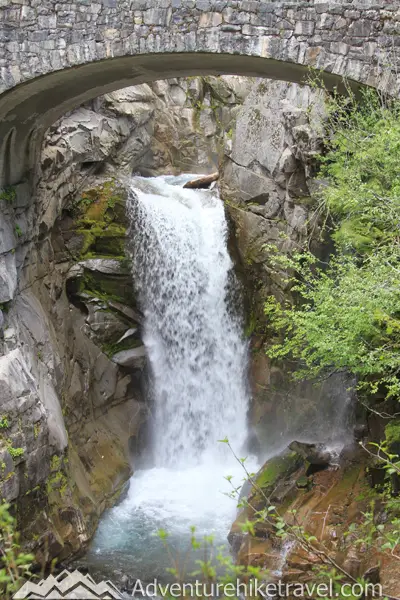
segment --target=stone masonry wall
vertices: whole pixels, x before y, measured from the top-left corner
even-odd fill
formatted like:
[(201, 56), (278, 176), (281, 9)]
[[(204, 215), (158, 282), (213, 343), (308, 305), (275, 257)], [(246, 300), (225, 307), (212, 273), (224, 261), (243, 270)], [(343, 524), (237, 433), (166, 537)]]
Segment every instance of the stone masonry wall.
[(31, 0), (0, 1), (0, 186), (4, 187), (34, 180), (38, 152), (45, 130), (67, 112), (95, 97), (127, 86), (180, 76), (229, 74), (263, 77), (300, 83), (308, 79), (310, 67), (318, 69), (326, 87), (344, 90), (343, 77), (356, 92), (363, 83), (397, 95), (400, 89), (400, 73), (398, 52), (400, 17), (398, 6), (384, 1), (324, 2), (267, 2), (259, 0), (231, 1), (221, 0), (116, 0), (63, 2)]
[[(364, 83), (377, 85), (376, 66), (385, 56), (385, 49), (390, 49), (400, 30), (400, 17), (398, 5), (381, 0), (361, 0), (326, 2), (315, 0), (308, 2), (274, 2), (262, 0), (231, 1), (221, 0), (116, 0), (61, 2), (54, 0), (22, 0), (10, 3), (6, 0), (0, 0), (2, 31), (0, 41), (1, 91), (33, 78), (56, 70), (113, 57), (159, 52), (206, 52), (247, 54), (313, 66), (353, 78)], [(389, 73), (387, 80), (380, 83), (389, 90), (393, 83)]]

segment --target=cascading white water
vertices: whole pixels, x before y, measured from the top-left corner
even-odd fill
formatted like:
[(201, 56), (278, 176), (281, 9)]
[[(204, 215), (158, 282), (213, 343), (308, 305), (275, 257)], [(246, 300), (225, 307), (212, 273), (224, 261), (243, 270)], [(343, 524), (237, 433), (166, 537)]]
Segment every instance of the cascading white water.
[(227, 435), (238, 450), (242, 447), (246, 433), (247, 398), (245, 381), (246, 347), (238, 318), (229, 306), (229, 292), (232, 264), (227, 248), (227, 227), (223, 206), (216, 192), (192, 190), (173, 185), (170, 178), (159, 178), (151, 180), (135, 179), (129, 203), (134, 270), (134, 278), (145, 317), (144, 338), (152, 373), (154, 396), (154, 424), (153, 433), (155, 466), (184, 467), (220, 458), (225, 449), (216, 441)]
[(190, 526), (196, 526), (198, 535), (215, 534), (217, 546), (224, 542), (236, 512), (236, 503), (226, 495), (233, 487), (224, 477), (231, 475), (237, 487), (244, 480), (244, 472), (227, 446), (217, 441), (227, 437), (238, 454), (245, 443), (248, 396), (246, 385), (247, 347), (231, 297), (235, 285), (231, 261), (227, 248), (227, 227), (223, 205), (216, 192), (187, 190), (181, 187), (188, 177), (162, 177), (153, 179), (133, 178), (128, 208), (134, 282), (145, 317), (144, 340), (151, 370), (153, 409), (152, 436), (152, 467), (138, 472), (132, 477), (127, 497), (102, 520), (88, 559), (95, 566), (122, 569), (141, 579), (162, 578), (171, 565), (160, 540), (154, 535), (161, 527), (169, 532), (172, 545), (179, 551), (190, 546)]

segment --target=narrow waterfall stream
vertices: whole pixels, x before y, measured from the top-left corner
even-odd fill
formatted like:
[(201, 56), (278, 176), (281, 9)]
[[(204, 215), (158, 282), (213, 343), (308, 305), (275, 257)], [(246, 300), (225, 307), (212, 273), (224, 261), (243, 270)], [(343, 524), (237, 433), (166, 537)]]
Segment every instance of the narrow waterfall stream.
[(170, 545), (182, 555), (190, 546), (190, 527), (195, 525), (198, 538), (213, 533), (216, 546), (225, 545), (230, 526), (235, 517), (236, 503), (224, 493), (233, 489), (225, 477), (231, 475), (236, 486), (243, 482), (244, 472), (226, 445), (217, 441), (227, 437), (240, 457), (245, 446), (248, 397), (246, 380), (247, 346), (233, 301), (235, 284), (231, 261), (227, 248), (227, 225), (222, 202), (215, 191), (183, 189), (182, 184), (191, 177), (183, 177), (134, 178), (128, 206), (134, 282), (145, 317), (144, 340), (150, 364), (152, 412), (149, 453), (145, 469), (136, 472), (131, 479), (127, 497), (103, 518), (88, 556), (89, 565), (109, 573), (117, 569), (144, 581), (167, 578), (166, 568), (173, 566), (157, 533), (160, 528), (168, 532)]

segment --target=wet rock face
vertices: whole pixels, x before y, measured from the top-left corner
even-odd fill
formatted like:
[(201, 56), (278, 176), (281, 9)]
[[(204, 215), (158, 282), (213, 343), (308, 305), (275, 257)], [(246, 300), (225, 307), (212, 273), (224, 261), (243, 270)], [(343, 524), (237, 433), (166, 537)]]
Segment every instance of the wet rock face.
[[(281, 300), (290, 296), (286, 272), (278, 268), (271, 259), (273, 255), (273, 247), (282, 251), (289, 251), (300, 247), (308, 237), (312, 250), (320, 246), (318, 223), (314, 215), (313, 201), (310, 194), (315, 184), (313, 180), (317, 167), (316, 155), (322, 150), (324, 107), (323, 93), (309, 88), (276, 81), (258, 81), (253, 87), (239, 112), (231, 136), (226, 138), (225, 153), (220, 181), (222, 196), (232, 223), (239, 260), (238, 268), (245, 283), (251, 333), (265, 322), (263, 311), (264, 301), (271, 293)], [(254, 365), (255, 374), (268, 372), (261, 357)], [(281, 374), (270, 372), (271, 376), (278, 380)], [(262, 344), (263, 340), (254, 337), (254, 343)]]
[(290, 450), (296, 452), (300, 455), (311, 465), (323, 467), (328, 467), (332, 464), (334, 460), (334, 456), (324, 444), (315, 444), (305, 443), (294, 441), (289, 446)]

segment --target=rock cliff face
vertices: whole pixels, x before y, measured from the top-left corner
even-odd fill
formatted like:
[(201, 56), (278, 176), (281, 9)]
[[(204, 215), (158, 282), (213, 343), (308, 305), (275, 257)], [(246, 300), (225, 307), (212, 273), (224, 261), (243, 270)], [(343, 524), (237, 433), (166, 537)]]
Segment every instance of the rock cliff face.
[(141, 340), (141, 315), (136, 305), (125, 241), (126, 224), (125, 205), (127, 190), (123, 181), (134, 172), (146, 175), (214, 169), (223, 134), (244, 96), (245, 88), (239, 77), (164, 81), (130, 88), (106, 96), (71, 113), (49, 130), (44, 146), (35, 196), (8, 187), (0, 196), (0, 496), (14, 505), (24, 540), (41, 561), (66, 558), (82, 549), (95, 531), (99, 517), (107, 505), (112, 504), (137, 463), (147, 411), (142, 390), (146, 377), (146, 356)]
[(272, 246), (282, 251), (300, 248), (307, 242), (314, 252), (326, 252), (327, 246), (322, 239), (315, 206), (311, 197), (317, 163), (316, 157), (322, 150), (324, 108), (323, 93), (310, 88), (274, 81), (259, 81), (253, 87), (237, 117), (232, 137), (226, 143), (222, 182), (222, 192), (232, 223), (239, 264), (247, 301), (248, 324), (247, 332), (251, 340), (251, 378), (253, 397), (252, 417), (259, 443), (269, 449), (283, 447), (289, 441), (297, 437), (323, 440), (337, 434), (345, 425), (351, 399), (347, 391), (348, 383), (338, 376), (318, 387), (306, 382), (294, 385), (288, 374), (296, 365), (271, 365), (265, 353), (267, 323), (263, 309), (266, 298), (272, 294), (280, 300), (291, 301), (290, 287), (286, 282), (286, 274), (273, 263), (274, 253)]

